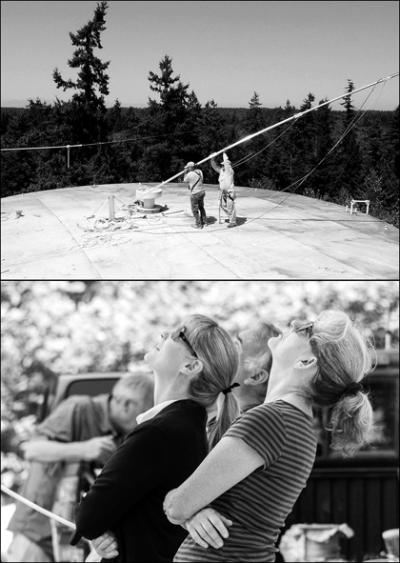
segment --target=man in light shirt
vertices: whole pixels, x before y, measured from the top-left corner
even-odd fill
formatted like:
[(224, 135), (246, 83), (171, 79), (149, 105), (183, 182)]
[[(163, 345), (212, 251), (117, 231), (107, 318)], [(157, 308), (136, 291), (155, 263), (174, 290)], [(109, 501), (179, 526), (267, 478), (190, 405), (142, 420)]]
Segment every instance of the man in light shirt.
[[(68, 511), (75, 507), (75, 499), (79, 496), (83, 475), (91, 474), (95, 468), (102, 466), (123, 440), (137, 425), (136, 417), (142, 412), (147, 411), (153, 404), (153, 378), (145, 374), (137, 373), (121, 377), (116, 383), (110, 395), (104, 394), (94, 396), (84, 395), (73, 395), (61, 402), (37, 428), (33, 438), (23, 444), (24, 456), (30, 464), (22, 492), (23, 496), (44, 508), (50, 510), (67, 519), (71, 519), (72, 515), (68, 512), (60, 513), (61, 507)], [(14, 535), (7, 554), (7, 561), (12, 562), (50, 562), (56, 560), (52, 538), (50, 522), (48, 518), (20, 503), (17, 508), (9, 524), (9, 529)], [(66, 488), (66, 483), (74, 483), (77, 489)], [(66, 502), (66, 492), (70, 493), (71, 502)]]
[(235, 202), (236, 196), (234, 186), (234, 172), (230, 161), (226, 153), (223, 153), (223, 160), (219, 167), (214, 158), (211, 161), (211, 165), (214, 170), (219, 173), (220, 199), (220, 208), (225, 212), (228, 217), (227, 222), (229, 223), (228, 228), (236, 227), (236, 213)]
[(204, 204), (205, 192), (203, 184), (203, 174), (201, 170), (195, 167), (195, 162), (188, 162), (184, 169), (184, 182), (187, 182), (191, 197), (191, 207), (193, 215), (195, 219), (195, 224), (193, 228), (201, 229), (208, 224)]

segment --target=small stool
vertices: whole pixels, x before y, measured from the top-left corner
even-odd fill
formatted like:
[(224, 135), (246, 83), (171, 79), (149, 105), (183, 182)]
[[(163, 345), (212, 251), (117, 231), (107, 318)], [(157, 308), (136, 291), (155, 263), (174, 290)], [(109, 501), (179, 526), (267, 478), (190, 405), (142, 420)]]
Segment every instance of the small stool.
[[(370, 200), (351, 200), (350, 207), (349, 212), (350, 210), (350, 215), (351, 215), (357, 211), (354, 208), (355, 204), (360, 203), (364, 203), (366, 206), (366, 210), (365, 214), (368, 215), (369, 213)], [(346, 206), (346, 211), (348, 210), (348, 206)]]

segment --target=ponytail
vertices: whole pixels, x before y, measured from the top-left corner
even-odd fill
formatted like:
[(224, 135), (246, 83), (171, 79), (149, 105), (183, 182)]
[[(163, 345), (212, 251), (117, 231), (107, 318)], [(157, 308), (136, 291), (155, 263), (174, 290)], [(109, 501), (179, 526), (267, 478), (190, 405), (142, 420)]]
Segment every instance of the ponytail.
[(367, 443), (373, 424), (373, 410), (367, 394), (359, 391), (356, 395), (344, 395), (334, 406), (331, 413), (330, 422), (327, 428), (332, 434), (332, 439), (331, 446), (333, 450), (341, 453), (345, 456), (350, 456), (355, 454), (361, 447)]
[(229, 391), (217, 400), (221, 403), (218, 406), (218, 410), (216, 419), (209, 431), (209, 437), (208, 435), (210, 449), (212, 449), (218, 442), (231, 425), (234, 420), (239, 416), (240, 412), (239, 404), (235, 396)]
[(331, 448), (345, 455), (352, 455), (367, 442), (373, 423), (373, 410), (367, 394), (362, 390), (361, 379), (372, 369), (372, 351), (360, 333), (352, 324), (349, 318), (343, 311), (324, 311), (314, 323), (310, 344), (318, 360), (318, 371), (313, 382), (312, 391), (314, 403), (321, 407), (331, 407), (331, 412), (329, 424), (327, 428), (332, 434)]
[(217, 418), (210, 431), (210, 448), (214, 447), (222, 436), (239, 414), (239, 406), (236, 399), (231, 392), (232, 384), (239, 366), (239, 354), (236, 346), (229, 334), (213, 320), (203, 315), (192, 315), (185, 320), (188, 338), (203, 366), (201, 373), (191, 381), (189, 389), (189, 397), (208, 408), (218, 401)]

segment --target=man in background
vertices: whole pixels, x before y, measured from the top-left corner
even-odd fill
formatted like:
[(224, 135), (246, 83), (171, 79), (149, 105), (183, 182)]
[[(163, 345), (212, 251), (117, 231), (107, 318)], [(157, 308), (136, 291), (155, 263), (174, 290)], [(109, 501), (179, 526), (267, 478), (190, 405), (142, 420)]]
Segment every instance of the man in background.
[[(232, 390), (239, 403), (240, 411), (243, 413), (263, 403), (265, 399), (268, 383), (268, 379), (272, 364), (272, 357), (271, 352), (268, 346), (268, 341), (271, 337), (279, 335), (282, 332), (271, 323), (257, 322), (254, 326), (238, 333), (234, 339), (237, 343), (240, 354), (239, 369), (233, 382), (239, 385)], [(208, 415), (208, 430), (209, 432), (216, 420), (216, 414), (221, 406), (217, 403)]]
[[(128, 433), (135, 429), (137, 415), (149, 409), (153, 404), (153, 383), (150, 376), (143, 374), (136, 374), (123, 377), (116, 383), (110, 395), (99, 395), (94, 397), (83, 395), (71, 396), (59, 404), (55, 409), (37, 428), (35, 436), (23, 445), (25, 458), (31, 462), (27, 479), (21, 495), (42, 507), (52, 511), (69, 520), (73, 520), (73, 512), (80, 495), (83, 475), (89, 476), (95, 467), (101, 467)], [(6, 556), (8, 562), (50, 562), (55, 560), (54, 546), (54, 530), (52, 535), (49, 519), (21, 503), (18, 503), (8, 528), (15, 534)]]
[(233, 391), (240, 404), (241, 413), (263, 403), (266, 395), (269, 375), (272, 364), (272, 357), (271, 352), (268, 346), (268, 341), (271, 337), (279, 335), (282, 332), (270, 323), (259, 322), (253, 327), (237, 333), (236, 340), (240, 350), (240, 362), (238, 371), (234, 381), (240, 385)]

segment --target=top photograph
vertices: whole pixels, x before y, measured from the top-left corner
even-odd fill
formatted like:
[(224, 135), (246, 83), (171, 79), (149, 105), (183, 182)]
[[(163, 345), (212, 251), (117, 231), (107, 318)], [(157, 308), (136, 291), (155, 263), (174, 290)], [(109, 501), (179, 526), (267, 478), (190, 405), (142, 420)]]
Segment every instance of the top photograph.
[(1, 1), (1, 280), (399, 280), (399, 3), (394, 1), (114, 1), (6, 1)]

